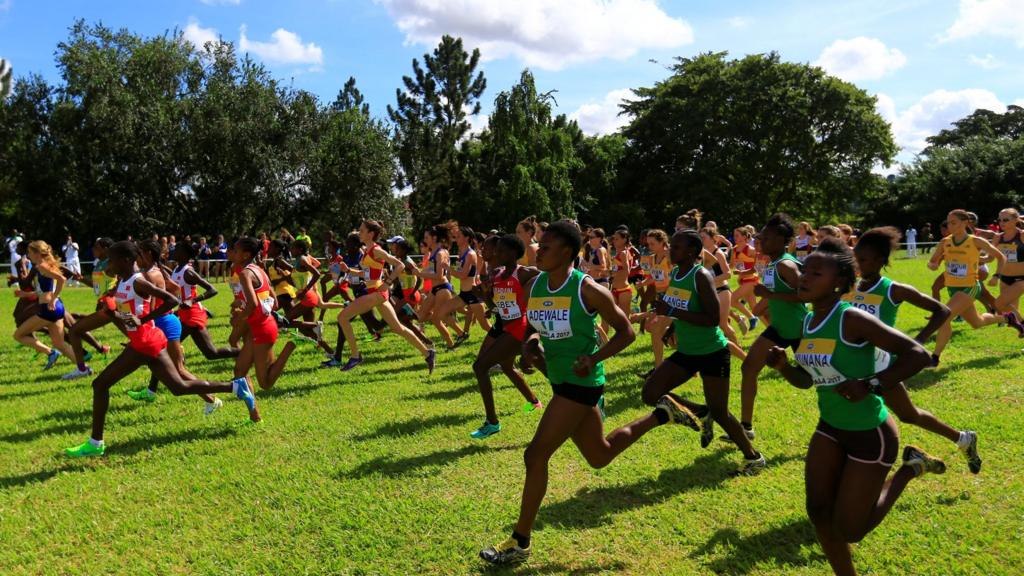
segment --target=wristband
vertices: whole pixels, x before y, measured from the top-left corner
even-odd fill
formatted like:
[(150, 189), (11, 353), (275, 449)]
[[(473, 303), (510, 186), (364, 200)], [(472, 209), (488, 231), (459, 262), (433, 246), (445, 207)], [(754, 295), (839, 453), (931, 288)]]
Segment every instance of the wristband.
[(880, 381), (876, 375), (868, 380), (868, 391), (873, 394), (877, 396), (881, 396), (884, 392)]

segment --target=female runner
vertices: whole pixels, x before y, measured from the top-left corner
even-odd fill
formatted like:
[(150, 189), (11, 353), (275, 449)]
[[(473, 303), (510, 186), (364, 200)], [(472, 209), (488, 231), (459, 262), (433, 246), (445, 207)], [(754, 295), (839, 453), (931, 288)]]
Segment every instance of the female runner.
[(705, 227), (701, 231), (698, 236), (701, 240), (703, 249), (702, 256), (702, 265), (713, 273), (713, 283), (719, 305), (718, 310), (720, 318), (719, 327), (725, 335), (727, 340), (727, 347), (730, 353), (742, 361), (746, 356), (745, 352), (739, 347), (735, 332), (730, 324), (730, 315), (732, 295), (729, 284), (732, 273), (725, 253), (718, 248), (715, 239), (717, 233), (712, 229)]
[[(768, 360), (795, 388), (816, 388), (820, 419), (806, 454), (805, 481), (807, 510), (825, 554), (837, 576), (855, 576), (850, 543), (859, 542), (884, 519), (911, 480), (927, 472), (942, 473), (946, 465), (912, 446), (904, 448), (901, 468), (887, 480), (898, 454), (899, 432), (881, 397), (886, 390), (903, 382), (928, 365), (928, 354), (920, 344), (839, 298), (856, 282), (853, 253), (839, 239), (826, 239), (807, 257), (797, 292), (814, 307), (802, 326), (802, 339), (795, 355), (798, 366), (789, 365), (784, 348), (772, 347)], [(896, 358), (883, 372), (875, 373), (874, 351), (877, 346)]]
[(523, 242), (526, 248), (524, 255), (520, 259), (519, 264), (525, 266), (536, 266), (536, 256), (538, 245), (536, 238), (539, 231), (534, 215), (520, 221), (517, 225), (515, 230), (516, 234)]
[[(110, 387), (143, 366), (147, 366), (175, 395), (196, 394), (232, 393), (247, 405), (251, 421), (259, 421), (260, 417), (248, 378), (239, 377), (227, 383), (183, 379), (166, 351), (166, 338), (153, 322), (155, 318), (168, 312), (178, 305), (177, 299), (171, 294), (149, 283), (138, 270), (136, 263), (138, 252), (136, 245), (128, 240), (112, 244), (109, 250), (109, 267), (119, 280), (115, 294), (117, 312), (108, 312), (129, 338), (129, 343), (117, 358), (107, 365), (92, 383), (93, 397), (92, 434), (86, 442), (64, 450), (68, 456), (77, 457), (100, 456), (105, 453), (104, 433), (105, 419), (109, 407)], [(154, 298), (163, 302), (158, 308), (153, 306)]]
[[(219, 291), (197, 272), (191, 262), (195, 255), (194, 247), (188, 242), (178, 242), (173, 255), (176, 265), (171, 275), (172, 282), (181, 288), (180, 306), (177, 313), (182, 325), (181, 342), (191, 337), (196, 346), (206, 359), (210, 360), (232, 358), (237, 358), (240, 349), (233, 347), (217, 347), (207, 329), (208, 316), (202, 302), (215, 297)], [(199, 288), (203, 291), (200, 295)]]
[[(999, 296), (996, 300), (996, 306), (998, 310), (1007, 311), (1015, 320), (1020, 321), (1018, 305), (1021, 296), (1024, 292), (1024, 232), (1018, 226), (1020, 215), (1016, 208), (1008, 208), (1001, 211), (999, 215), (999, 223), (1001, 230), (994, 240), (998, 249), (1007, 259), (997, 275), (993, 275), (989, 285), (994, 285), (998, 281), (1000, 289)], [(1008, 322), (1011, 316), (1007, 316)]]
[(806, 222), (800, 222), (798, 227), (796, 236), (793, 238), (789, 246), (789, 252), (792, 254), (801, 262), (816, 248), (817, 242), (814, 229), (810, 223)]
[[(471, 228), (464, 226), (460, 227), (456, 225), (454, 229), (454, 238), (458, 252), (456, 264), (452, 271), (452, 276), (458, 280), (460, 288), (459, 293), (448, 301), (443, 307), (435, 309), (440, 313), (441, 318), (449, 318), (457, 311), (465, 307), (468, 320), (478, 322), (485, 332), (489, 331), (491, 327), (486, 317), (486, 309), (484, 303), (474, 291), (479, 284), (479, 268), (483, 267), (475, 247), (475, 233)], [(468, 340), (469, 332), (467, 328), (461, 332), (453, 342), (456, 346)]]
[(445, 314), (454, 295), (454, 289), (450, 281), (449, 255), (448, 246), (456, 231), (454, 222), (435, 226), (424, 233), (424, 241), (429, 253), (427, 264), (420, 272), (421, 278), (433, 284), (421, 315), (425, 321), (432, 321), (444, 340), (449, 350), (456, 346), (448, 329), (452, 328), (459, 335), (461, 331), (450, 316)]
[(734, 237), (736, 241), (732, 254), (731, 268), (738, 274), (738, 286), (732, 296), (730, 305), (748, 319), (748, 327), (751, 331), (756, 327), (757, 319), (750, 306), (755, 303), (754, 288), (760, 280), (756, 267), (757, 259), (757, 252), (753, 244), (753, 238), (755, 231), (752, 226), (747, 225), (734, 229)]
[[(14, 335), (16, 341), (47, 356), (47, 361), (44, 370), (52, 368), (60, 356), (64, 353), (70, 360), (75, 358), (73, 351), (64, 338), (64, 323), (65, 311), (60, 296), (65, 284), (65, 277), (61, 272), (59, 263), (52, 253), (52, 249), (45, 241), (37, 240), (28, 244), (27, 255), (36, 272), (35, 283), (39, 308), (35, 315), (28, 319), (16, 328)], [(48, 332), (54, 348), (46, 346), (36, 338), (35, 331), (44, 329)]]

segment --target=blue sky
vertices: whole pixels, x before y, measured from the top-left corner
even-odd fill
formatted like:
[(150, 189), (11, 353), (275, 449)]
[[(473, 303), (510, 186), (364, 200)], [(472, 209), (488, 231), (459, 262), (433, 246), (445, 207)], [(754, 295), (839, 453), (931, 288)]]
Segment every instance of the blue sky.
[(596, 134), (613, 130), (624, 120), (615, 116), (618, 101), (633, 87), (649, 85), (667, 74), (660, 63), (706, 51), (726, 50), (735, 56), (777, 50), (785, 60), (815, 63), (879, 96), (879, 111), (891, 122), (905, 161), (923, 145), (924, 138), (980, 106), (1001, 111), (1008, 103), (1024, 104), (1024, 0), (863, 0), (846, 2), (782, 1), (697, 2), (642, 0), (311, 0), (284, 2), (260, 0), (174, 0), (170, 1), (86, 0), (0, 0), (0, 58), (8, 59), (18, 75), (36, 71), (53, 81), (59, 80), (53, 53), (76, 17), (153, 36), (177, 28), (197, 42), (220, 35), (266, 63), (275, 75), (330, 101), (347, 78), (354, 75), (376, 114), (383, 116), (412, 60), (432, 48), (442, 32), (464, 37), (469, 45), (481, 47), (489, 87), (483, 101), (485, 116), (495, 95), (515, 82), (524, 66), (533, 69), (541, 91), (555, 90), (560, 112), (575, 116), (586, 131)]

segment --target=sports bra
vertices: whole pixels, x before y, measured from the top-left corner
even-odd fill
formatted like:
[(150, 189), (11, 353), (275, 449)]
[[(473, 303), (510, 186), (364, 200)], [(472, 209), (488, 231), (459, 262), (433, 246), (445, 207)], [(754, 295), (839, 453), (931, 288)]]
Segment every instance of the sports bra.
[(1005, 240), (1003, 233), (999, 234), (997, 247), (1006, 257), (1008, 263), (1024, 263), (1024, 241), (1021, 240), (1021, 231), (1017, 230), (1012, 240)]

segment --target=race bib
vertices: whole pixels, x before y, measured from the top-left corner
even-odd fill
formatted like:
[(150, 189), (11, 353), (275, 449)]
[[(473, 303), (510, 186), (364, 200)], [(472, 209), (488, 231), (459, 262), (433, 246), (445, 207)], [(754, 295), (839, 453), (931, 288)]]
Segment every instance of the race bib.
[(527, 318), (531, 325), (545, 338), (549, 340), (559, 340), (573, 337), (570, 319), (570, 313), (571, 297), (548, 297), (546, 298), (535, 298), (531, 299)]
[(496, 288), (494, 295), (494, 302), (500, 316), (504, 321), (516, 320), (522, 317), (522, 312), (516, 299), (516, 295), (514, 291), (509, 289)]
[(666, 274), (664, 270), (665, 269), (657, 268), (651, 271), (651, 275), (653, 279), (657, 282), (664, 282), (666, 278)]
[(968, 275), (968, 268), (967, 264), (954, 261), (949, 261), (946, 265), (946, 271), (952, 278), (966, 278)]
[(827, 339), (804, 338), (800, 343), (795, 356), (796, 361), (809, 372), (815, 386), (835, 386), (844, 381), (845, 377), (832, 366), (832, 360), (836, 344), (835, 340)]
[(774, 291), (775, 289), (775, 279), (776, 267), (767, 267), (764, 272), (762, 276), (762, 282), (767, 289)]
[(843, 300), (848, 302), (853, 306), (870, 314), (880, 319), (880, 313), (883, 296), (874, 294), (867, 294), (859, 292), (851, 292), (843, 296)]
[(1017, 250), (1015, 244), (1000, 244), (999, 248), (1006, 258), (1007, 263), (1017, 263)]
[(669, 287), (662, 298), (672, 308), (686, 311), (692, 294), (690, 291), (675, 287)]

